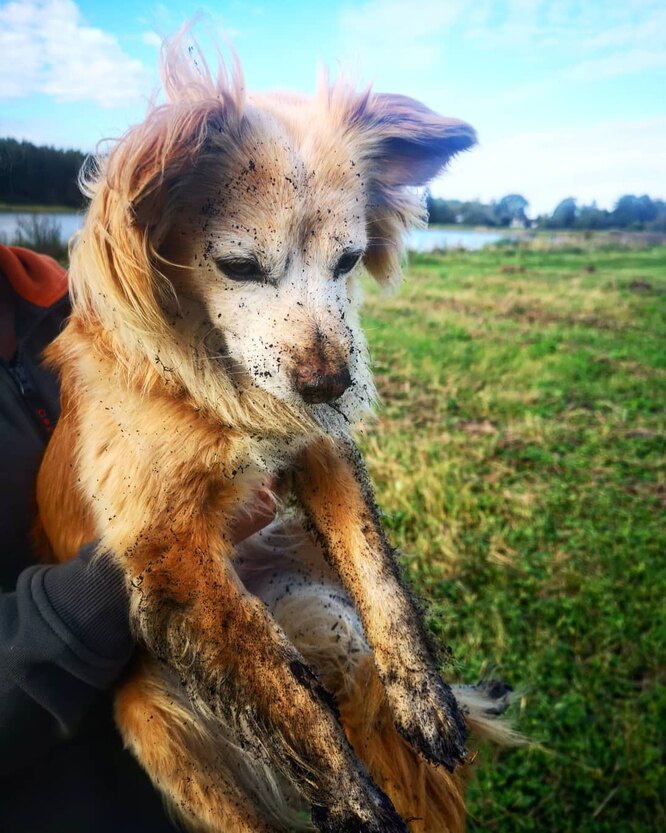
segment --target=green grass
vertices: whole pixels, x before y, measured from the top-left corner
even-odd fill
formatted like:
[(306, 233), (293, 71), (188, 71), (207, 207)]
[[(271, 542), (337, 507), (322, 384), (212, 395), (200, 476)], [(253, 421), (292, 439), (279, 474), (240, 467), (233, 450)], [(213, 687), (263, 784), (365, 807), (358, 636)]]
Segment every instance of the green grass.
[(517, 248), (413, 257), (401, 293), (388, 299), (371, 286), (366, 303), (365, 321), (384, 407), (362, 441), (390, 534), (403, 553), (407, 572), (430, 606), (429, 624), (443, 643), (452, 646), (457, 661), (452, 675), (470, 682), (483, 675), (503, 677), (519, 690), (512, 717), (534, 744), (512, 751), (484, 750), (470, 792), (470, 830), (610, 832), (665, 830), (666, 669), (666, 537), (663, 530), (666, 501), (666, 247), (629, 250), (580, 247), (552, 251)]
[(82, 207), (76, 207), (60, 205), (17, 204), (4, 202), (0, 202), (0, 212), (23, 213), (76, 213), (81, 211)]

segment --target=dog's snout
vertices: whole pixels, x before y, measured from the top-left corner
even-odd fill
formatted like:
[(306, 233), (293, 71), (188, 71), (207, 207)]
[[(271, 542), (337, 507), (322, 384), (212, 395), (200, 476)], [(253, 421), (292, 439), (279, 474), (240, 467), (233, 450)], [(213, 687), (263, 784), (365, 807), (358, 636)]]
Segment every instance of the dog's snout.
[(351, 376), (349, 370), (346, 366), (334, 372), (326, 372), (320, 368), (312, 369), (301, 368), (295, 377), (295, 387), (306, 403), (313, 404), (326, 403), (335, 401), (351, 386)]

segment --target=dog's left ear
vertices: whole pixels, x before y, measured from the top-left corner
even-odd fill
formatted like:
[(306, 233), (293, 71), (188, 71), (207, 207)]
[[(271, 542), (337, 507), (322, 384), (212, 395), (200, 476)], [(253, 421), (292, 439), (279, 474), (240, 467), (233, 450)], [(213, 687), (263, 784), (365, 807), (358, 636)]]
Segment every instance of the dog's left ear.
[(378, 187), (423, 186), (437, 175), (454, 155), (472, 147), (477, 141), (476, 132), (470, 125), (460, 120), (441, 116), (418, 101), (406, 96), (391, 94), (374, 94), (369, 97), (362, 117), (364, 130), (370, 145), (368, 156), (374, 164)]
[(400, 95), (367, 93), (358, 97), (348, 115), (348, 122), (360, 141), (368, 197), (367, 214), (368, 245), (364, 258), (366, 269), (382, 284), (395, 287), (401, 279), (401, 261), (406, 233), (412, 228), (424, 224), (426, 215), (423, 199), (409, 186), (423, 186), (443, 170), (454, 155), (471, 147), (477, 142), (476, 133), (470, 125), (460, 120), (441, 116), (414, 99)]

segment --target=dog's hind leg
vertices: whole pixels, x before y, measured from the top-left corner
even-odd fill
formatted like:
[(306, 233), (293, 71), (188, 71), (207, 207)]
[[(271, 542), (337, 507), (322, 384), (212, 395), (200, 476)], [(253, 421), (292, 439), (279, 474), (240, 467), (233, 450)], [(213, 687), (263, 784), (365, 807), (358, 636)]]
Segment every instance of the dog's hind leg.
[(162, 793), (170, 811), (186, 829), (200, 833), (276, 833), (280, 831), (311, 829), (303, 820), (308, 814), (299, 813), (298, 801), (288, 783), (278, 781), (271, 772), (224, 736), (218, 723), (208, 722), (193, 713), (180, 683), (166, 666), (143, 654), (117, 692), (115, 704), (116, 720), (126, 745), (150, 775), (156, 788)]

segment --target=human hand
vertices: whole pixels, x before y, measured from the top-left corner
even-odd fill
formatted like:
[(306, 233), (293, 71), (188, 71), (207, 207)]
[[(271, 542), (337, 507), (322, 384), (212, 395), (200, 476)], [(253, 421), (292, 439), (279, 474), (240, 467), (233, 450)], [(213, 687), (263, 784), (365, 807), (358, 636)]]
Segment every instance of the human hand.
[(234, 546), (264, 528), (274, 519), (276, 512), (276, 503), (273, 491), (274, 479), (266, 476), (260, 483), (257, 490), (249, 502), (240, 507), (232, 524), (231, 537)]

